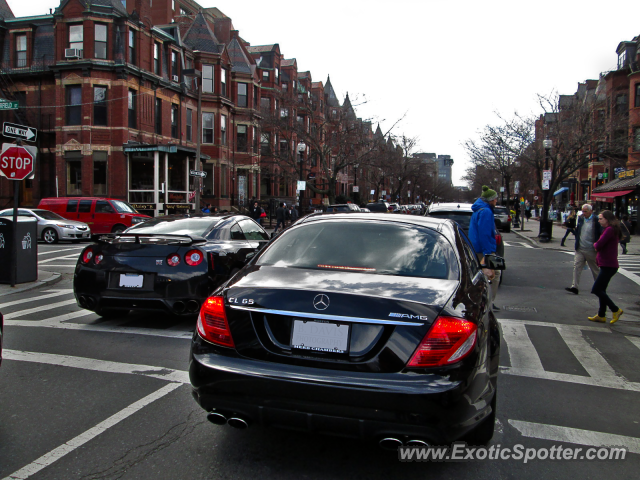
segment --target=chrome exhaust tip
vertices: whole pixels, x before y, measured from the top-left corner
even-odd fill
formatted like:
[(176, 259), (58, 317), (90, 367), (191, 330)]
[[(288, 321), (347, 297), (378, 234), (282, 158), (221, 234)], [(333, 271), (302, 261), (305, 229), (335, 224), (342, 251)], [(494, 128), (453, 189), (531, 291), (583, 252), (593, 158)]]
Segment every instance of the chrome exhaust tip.
[(214, 424), (219, 425), (224, 425), (227, 423), (227, 419), (225, 415), (221, 413), (217, 412), (209, 412), (207, 415), (207, 420)]
[(78, 299), (79, 306), (80, 305), (82, 308), (86, 308), (87, 306), (86, 297), (84, 296), (80, 296)]
[(96, 303), (96, 302), (93, 297), (86, 296), (85, 299), (86, 305), (89, 309), (93, 309), (95, 307)]
[(178, 301), (174, 303), (173, 307), (175, 312), (178, 313), (182, 313), (184, 312), (186, 307), (185, 306), (184, 302), (180, 301)]
[(200, 305), (198, 301), (194, 300), (189, 300), (187, 303), (186, 307), (189, 312), (196, 312), (200, 309)]
[(249, 424), (244, 419), (236, 417), (232, 417), (227, 420), (228, 425), (234, 428), (240, 429), (244, 429), (248, 428)]
[(406, 444), (406, 446), (417, 447), (428, 447), (429, 445), (428, 443), (422, 440), (416, 439), (411, 439), (413, 440), (409, 440)]
[(383, 449), (392, 451), (396, 451), (397, 449), (403, 445), (403, 442), (397, 438), (387, 437), (388, 438), (384, 438), (379, 441), (379, 446)]

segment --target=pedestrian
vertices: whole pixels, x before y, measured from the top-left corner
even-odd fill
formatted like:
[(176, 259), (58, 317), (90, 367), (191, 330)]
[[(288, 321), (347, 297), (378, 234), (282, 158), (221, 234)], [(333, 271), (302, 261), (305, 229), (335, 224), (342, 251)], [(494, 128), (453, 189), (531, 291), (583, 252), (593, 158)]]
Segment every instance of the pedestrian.
[(528, 200), (526, 200), (525, 203), (525, 214), (527, 221), (528, 222), (531, 217), (531, 206)]
[(608, 306), (614, 316), (609, 324), (615, 324), (623, 313), (623, 310), (616, 306), (607, 294), (606, 290), (611, 279), (615, 275), (619, 267), (618, 258), (618, 244), (623, 235), (619, 220), (614, 215), (610, 210), (603, 210), (598, 217), (598, 221), (603, 231), (599, 239), (595, 242), (594, 247), (597, 252), (597, 263), (600, 268), (599, 274), (595, 281), (591, 292), (599, 298), (599, 309), (597, 315), (587, 318), (591, 321), (604, 323), (607, 321), (606, 316), (606, 309)]
[[(218, 208), (219, 207), (213, 207), (212, 213), (216, 214), (219, 213)], [(209, 208), (211, 207), (209, 203)]]
[(630, 233), (632, 226), (629, 220), (628, 215), (624, 215), (620, 224), (622, 231), (623, 238), (620, 242), (623, 250), (622, 254), (627, 254), (627, 243), (631, 241)]
[(596, 262), (596, 252), (593, 245), (600, 237), (602, 230), (600, 225), (594, 215), (592, 206), (585, 203), (582, 207), (582, 215), (578, 218), (575, 233), (575, 254), (574, 261), (573, 282), (571, 287), (566, 287), (565, 290), (575, 294), (579, 294), (579, 287), (580, 277), (586, 263), (589, 266), (594, 280), (597, 278), (600, 270)]
[(291, 209), (291, 222), (292, 224), (296, 222), (299, 217), (299, 214), (296, 206), (294, 204)]
[(202, 209), (202, 212), (205, 213), (211, 213), (210, 208), (210, 204), (206, 204)]
[(257, 201), (254, 201), (251, 207), (251, 216), (254, 220), (260, 224), (261, 224), (261, 216), (262, 210), (259, 206)]
[(283, 202), (280, 202), (279, 206), (276, 210), (276, 220), (277, 222), (275, 230), (274, 228), (274, 233), (276, 233), (281, 224), (283, 229), (285, 228), (285, 216), (286, 216)]
[[(470, 221), (469, 232), (469, 238), (472, 243), (480, 261), (480, 265), (484, 265), (484, 256), (490, 254), (495, 254), (497, 245), (496, 240), (496, 233), (494, 211), (497, 202), (498, 194), (487, 186), (482, 186), (483, 193), (472, 206), (473, 213)], [(501, 272), (489, 269), (483, 267), (483, 272), (491, 282), (492, 302), (493, 303), (497, 294)], [(493, 310), (500, 310), (494, 303)]]
[(561, 246), (565, 246), (565, 241), (569, 234), (576, 234), (575, 230), (576, 226), (576, 215), (575, 210), (572, 210), (570, 214), (567, 218), (564, 224), (567, 229), (567, 230), (561, 242)]

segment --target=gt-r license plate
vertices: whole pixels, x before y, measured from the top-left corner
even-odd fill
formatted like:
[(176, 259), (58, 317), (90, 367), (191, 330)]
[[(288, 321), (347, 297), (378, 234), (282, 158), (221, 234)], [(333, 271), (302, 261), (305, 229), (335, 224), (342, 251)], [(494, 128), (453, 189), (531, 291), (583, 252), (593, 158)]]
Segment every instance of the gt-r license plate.
[(135, 288), (142, 288), (143, 284), (144, 276), (136, 274), (121, 274), (119, 284), (120, 287)]
[(349, 330), (349, 325), (306, 320), (294, 320), (291, 341), (292, 348), (325, 352), (346, 353), (348, 348)]

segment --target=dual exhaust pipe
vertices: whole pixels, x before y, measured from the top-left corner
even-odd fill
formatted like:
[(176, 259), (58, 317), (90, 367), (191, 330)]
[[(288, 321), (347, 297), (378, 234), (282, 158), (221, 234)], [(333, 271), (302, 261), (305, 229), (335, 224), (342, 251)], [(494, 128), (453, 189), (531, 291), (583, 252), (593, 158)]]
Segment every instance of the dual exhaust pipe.
[(83, 295), (78, 298), (78, 302), (82, 308), (86, 308), (92, 310), (95, 308), (96, 302), (94, 298), (90, 296), (87, 296)]
[(173, 306), (174, 311), (179, 314), (186, 312), (195, 313), (199, 311), (201, 306), (198, 301), (192, 299), (187, 301), (176, 301)]
[(403, 446), (412, 447), (427, 447), (430, 445), (428, 443), (422, 440), (416, 439), (412, 439), (405, 442), (397, 438), (393, 437), (387, 437), (379, 440), (379, 445), (382, 449), (392, 451), (397, 451), (398, 448)]
[(248, 421), (238, 416), (234, 416), (232, 415), (228, 416), (221, 412), (216, 411), (212, 411), (207, 414), (207, 420), (214, 424), (219, 425), (223, 425), (227, 424), (233, 428), (242, 429), (247, 429), (249, 425)]

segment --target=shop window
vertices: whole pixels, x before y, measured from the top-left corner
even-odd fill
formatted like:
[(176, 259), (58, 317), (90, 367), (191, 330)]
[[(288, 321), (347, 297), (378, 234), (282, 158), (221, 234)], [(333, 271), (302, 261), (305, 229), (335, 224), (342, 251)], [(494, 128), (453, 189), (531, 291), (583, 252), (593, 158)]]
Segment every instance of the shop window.
[(130, 158), (129, 190), (154, 190), (154, 160), (146, 156), (134, 156)]
[(202, 113), (202, 143), (210, 143), (210, 144), (214, 143), (214, 113)]
[(15, 66), (19, 68), (27, 66), (27, 35), (16, 35), (15, 38), (16, 43), (16, 47)]
[(108, 122), (107, 111), (107, 87), (103, 86), (94, 86), (94, 113), (93, 124), (99, 126), (107, 126)]
[(187, 108), (186, 113), (186, 140), (189, 141), (193, 141), (192, 134), (193, 110)]
[(66, 193), (68, 196), (77, 195), (82, 195), (82, 154), (79, 152), (68, 152), (66, 155), (66, 178), (67, 182), (66, 187)]
[(95, 50), (94, 53), (94, 57), (100, 59), (107, 59), (107, 25), (103, 24), (95, 24), (94, 34), (95, 36), (94, 46)]
[(214, 76), (213, 71), (214, 73), (213, 65), (204, 64), (202, 72), (202, 88), (203, 93), (214, 93)]
[(83, 50), (83, 25), (69, 25), (69, 48), (73, 48)]
[(107, 196), (107, 162), (108, 156), (107, 152), (98, 151), (93, 153), (93, 195), (98, 196)]
[(82, 97), (82, 87), (79, 85), (75, 85), (66, 87), (66, 125), (81, 125), (82, 121), (81, 109)]
[(187, 190), (186, 175), (186, 158), (170, 158), (168, 163), (169, 171), (168, 181), (169, 179), (169, 190), (176, 191), (181, 191), (183, 192)]
[(237, 125), (237, 150), (240, 152), (247, 152), (248, 143), (247, 140), (247, 125)]

